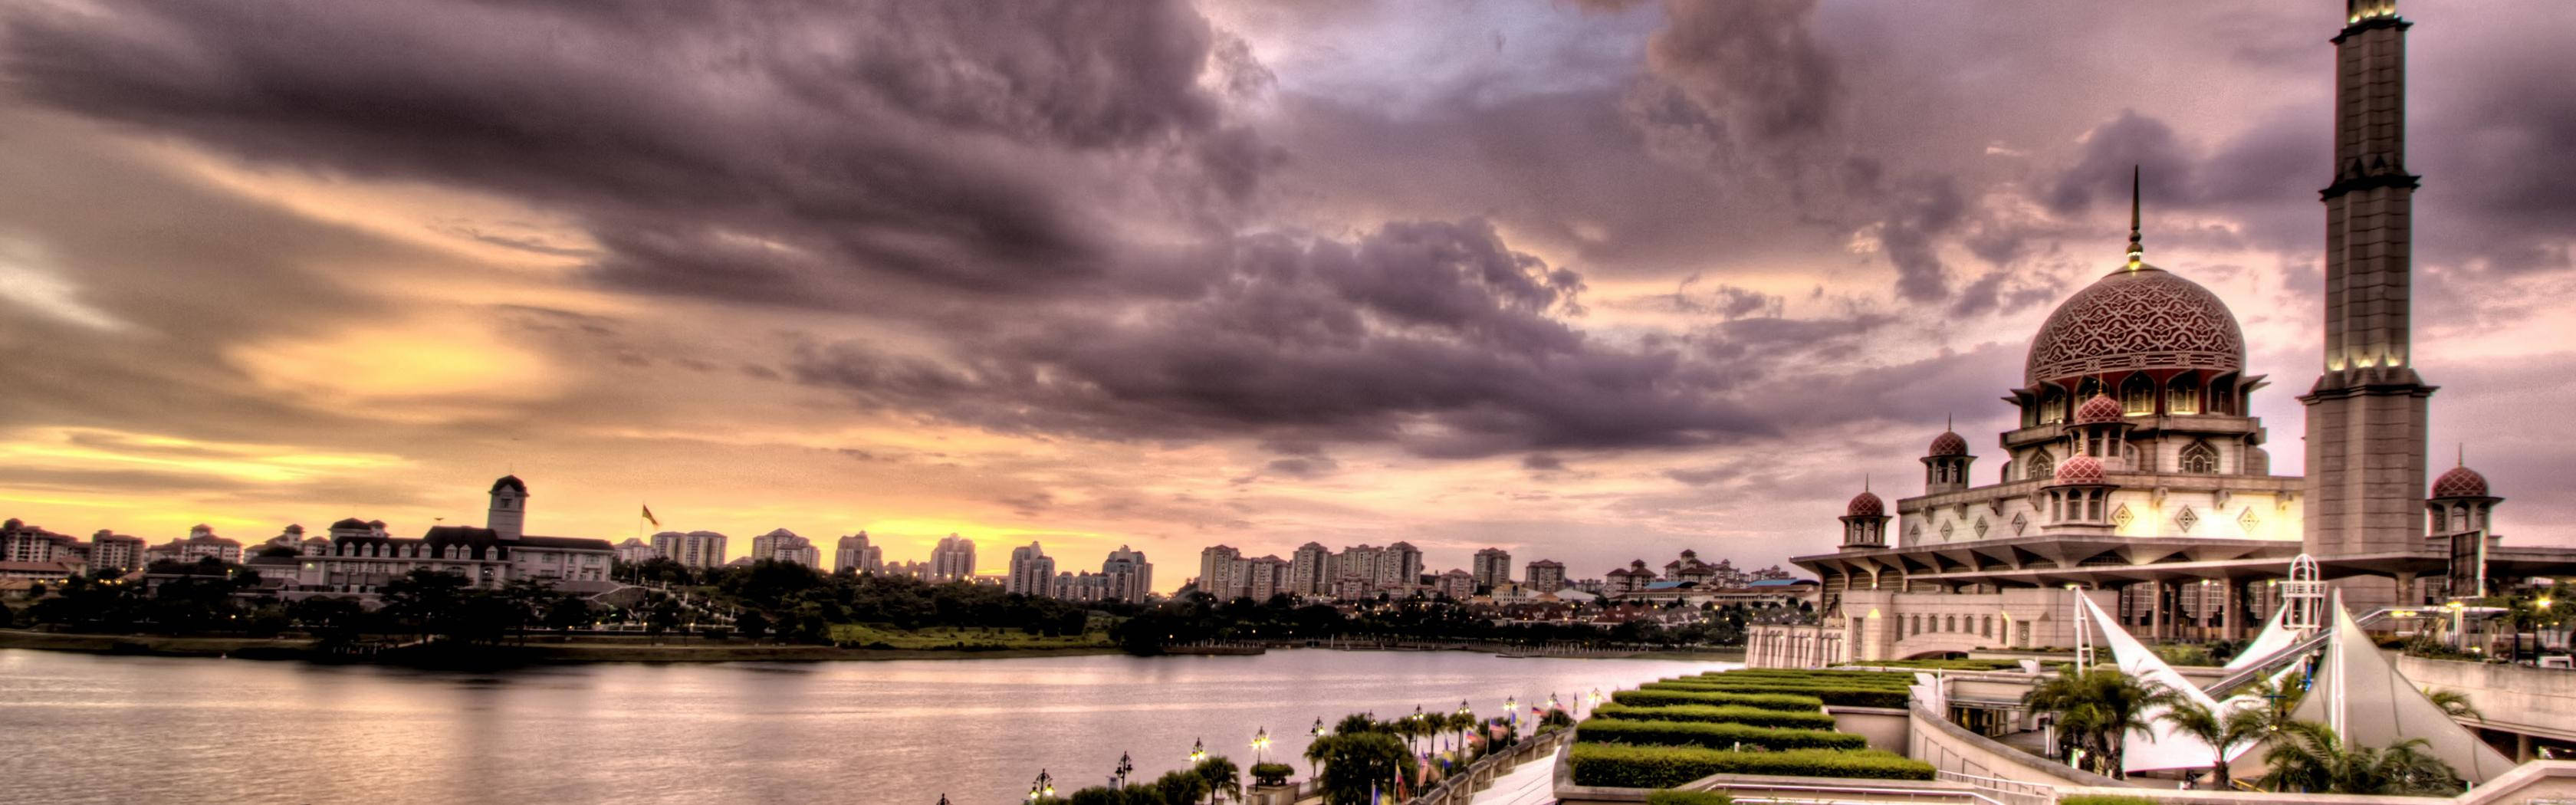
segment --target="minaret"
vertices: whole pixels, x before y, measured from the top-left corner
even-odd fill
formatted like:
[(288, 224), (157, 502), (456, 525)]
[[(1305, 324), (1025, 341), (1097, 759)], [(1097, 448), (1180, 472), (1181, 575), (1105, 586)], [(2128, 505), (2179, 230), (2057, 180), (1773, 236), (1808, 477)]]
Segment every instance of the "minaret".
[(2423, 548), (2427, 402), (2434, 390), (2413, 371), (2410, 332), (2410, 205), (2419, 179), (2404, 167), (2404, 33), (2412, 24), (2396, 16), (2395, 0), (2348, 0), (2347, 26), (2332, 40), (2337, 46), (2335, 157), (2333, 182), (2320, 192), (2327, 209), (2323, 374), (2309, 393), (2298, 399), (2307, 406), (2304, 550), (2321, 559), (2377, 553), (2410, 552)]

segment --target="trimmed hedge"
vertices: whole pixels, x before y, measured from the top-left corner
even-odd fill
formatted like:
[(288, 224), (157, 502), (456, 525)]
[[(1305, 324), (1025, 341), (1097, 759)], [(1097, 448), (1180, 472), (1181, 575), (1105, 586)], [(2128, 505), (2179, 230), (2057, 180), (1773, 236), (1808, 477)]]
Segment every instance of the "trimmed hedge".
[(1786, 694), (1814, 697), (1822, 704), (1829, 706), (1902, 708), (1907, 706), (1911, 694), (1906, 690), (1864, 686), (1844, 686), (1827, 683), (1804, 685), (1785, 682), (1769, 683), (1756, 681), (1736, 682), (1685, 682), (1653, 683), (1643, 689), (1657, 693), (1706, 693), (1743, 695)]
[(1731, 794), (1721, 791), (1681, 791), (1666, 789), (1659, 789), (1649, 793), (1645, 801), (1649, 805), (1733, 805)]
[(1917, 659), (1913, 660), (1868, 660), (1860, 663), (1879, 667), (1974, 671), (2005, 670), (2019, 670), (2019, 660), (2007, 659)]
[(1792, 684), (1861, 687), (1903, 688), (1915, 684), (1912, 673), (1849, 672), (1840, 673), (1816, 672), (1780, 673), (1754, 672), (1726, 672), (1664, 680), (1665, 682), (1706, 684), (1711, 683)]
[(1824, 700), (1812, 695), (1792, 695), (1765, 691), (1729, 692), (1659, 688), (1650, 687), (1641, 689), (1614, 692), (1612, 699), (1615, 703), (1640, 706), (1687, 705), (1737, 706), (1786, 711), (1803, 711), (1820, 710)]
[(1751, 748), (1770, 750), (1810, 749), (1863, 749), (1866, 743), (1862, 736), (1823, 729), (1786, 729), (1733, 723), (1657, 720), (1630, 720), (1596, 717), (1585, 721), (1578, 728), (1577, 741), (1664, 746), (1696, 746), (1718, 749)]
[(1739, 724), (1757, 727), (1830, 730), (1836, 726), (1833, 717), (1819, 710), (1787, 711), (1738, 706), (1681, 705), (1673, 706), (1635, 706), (1613, 703), (1600, 706), (1593, 711), (1596, 718)]
[(1929, 780), (1935, 775), (1932, 765), (1879, 750), (1840, 750), (1806, 749), (1773, 752), (1713, 750), (1705, 748), (1577, 743), (1568, 750), (1573, 782), (1579, 785), (1636, 788), (1666, 788), (1720, 773), (1879, 779)]

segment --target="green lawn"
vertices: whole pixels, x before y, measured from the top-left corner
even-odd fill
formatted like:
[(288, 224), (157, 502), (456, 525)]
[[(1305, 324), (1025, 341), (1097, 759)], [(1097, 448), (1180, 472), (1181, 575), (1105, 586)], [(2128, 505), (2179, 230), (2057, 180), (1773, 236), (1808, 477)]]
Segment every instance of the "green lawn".
[(1050, 637), (1003, 629), (940, 627), (915, 630), (903, 630), (863, 624), (836, 624), (831, 627), (831, 636), (834, 641), (861, 646), (883, 645), (900, 649), (944, 649), (959, 648), (1012, 649), (1108, 648), (1114, 645), (1105, 631), (1093, 631), (1080, 635)]

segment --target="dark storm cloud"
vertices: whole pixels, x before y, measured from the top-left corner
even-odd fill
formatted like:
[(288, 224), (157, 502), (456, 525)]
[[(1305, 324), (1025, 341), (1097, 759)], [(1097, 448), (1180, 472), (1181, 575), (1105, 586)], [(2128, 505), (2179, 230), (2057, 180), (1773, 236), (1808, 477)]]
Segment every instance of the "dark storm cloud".
[[(598, 265), (602, 279), (633, 287), (786, 303), (848, 301), (844, 280), (871, 274), (977, 291), (1014, 291), (1100, 275), (1115, 258), (1116, 197), (1127, 192), (1176, 226), (1245, 199), (1276, 154), (1252, 135), (1221, 120), (1219, 101), (1199, 84), (1215, 36), (1192, 8), (1178, 2), (1040, 2), (766, 3), (749, 5), (363, 4), (278, 1), (209, 4), (105, 3), (101, 14), (34, 8), (5, 14), (6, 75), (18, 91), (57, 107), (189, 138), (256, 159), (377, 177), (419, 178), (508, 193), (574, 216), (606, 250)], [(1240, 85), (1253, 67), (1235, 52), (1230, 70)]]
[(1588, 338), (1554, 316), (1576, 307), (1581, 277), (1510, 249), (1483, 221), (1394, 223), (1353, 241), (1265, 236), (1244, 239), (1203, 296), (1119, 312), (1071, 312), (961, 345), (959, 362), (891, 356), (856, 341), (806, 347), (793, 363), (792, 373), (803, 382), (843, 389), (865, 404), (915, 410), (1010, 431), (1072, 432), (1107, 438), (1203, 437), (1231, 433), (1275, 433), (1272, 444), (1289, 447), (1331, 440), (1383, 440), (1424, 456), (1476, 456), (1529, 448), (1697, 445), (1769, 432), (1720, 397), (1729, 385), (1718, 372), (1672, 348), (1620, 348)]
[(1831, 124), (1841, 90), (1835, 64), (1810, 29), (1815, 4), (1812, 0), (1771, 0), (1719, 3), (1680, 1), (1666, 3), (1667, 24), (1649, 41), (1649, 68), (1694, 102), (1722, 127), (1717, 139), (1772, 141), (1816, 134)]

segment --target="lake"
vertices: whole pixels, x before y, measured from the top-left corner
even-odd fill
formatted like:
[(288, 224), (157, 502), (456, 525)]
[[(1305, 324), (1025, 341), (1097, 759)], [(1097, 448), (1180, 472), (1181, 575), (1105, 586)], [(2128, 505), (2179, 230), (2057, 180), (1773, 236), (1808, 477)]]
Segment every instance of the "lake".
[(1362, 710), (1390, 717), (1470, 703), (1480, 715), (1499, 715), (1506, 696), (1541, 703), (1553, 692), (1565, 697), (1737, 664), (1700, 661), (1504, 658), (1475, 653), (1297, 650), (1239, 657), (1094, 656), (869, 662), (566, 665), (487, 674), (242, 660), (103, 656), (0, 649), (0, 775), (18, 801), (49, 803), (362, 803), (366, 805), (616, 803), (935, 803), (944, 792), (956, 804), (1021, 802), (1041, 767), (1053, 774), (1059, 794), (1104, 781), (1122, 752), (1132, 753), (1139, 780), (1185, 765), (1193, 739), (1249, 768), (1254, 729), (1267, 727), (1276, 742), (1267, 756), (1309, 771), (1302, 757), (1312, 722)]

